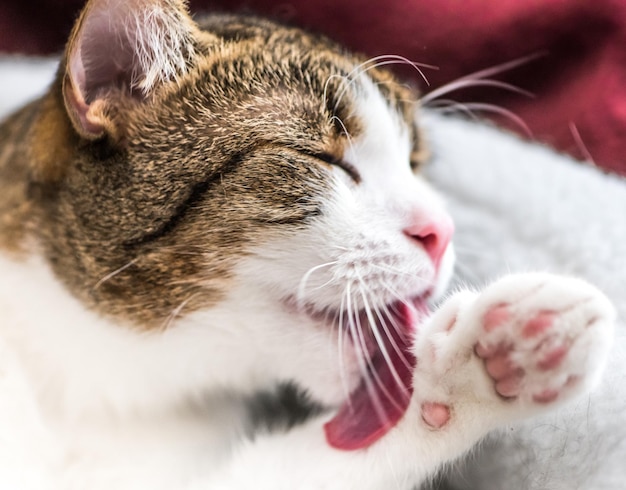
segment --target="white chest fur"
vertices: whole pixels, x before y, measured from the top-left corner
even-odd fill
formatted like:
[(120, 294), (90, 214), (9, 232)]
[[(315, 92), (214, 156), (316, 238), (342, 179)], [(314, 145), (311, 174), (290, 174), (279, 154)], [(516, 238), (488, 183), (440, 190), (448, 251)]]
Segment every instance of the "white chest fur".
[[(87, 311), (62, 288), (43, 263), (37, 260), (24, 264), (1, 258), (0, 262), (3, 273), (0, 283), (0, 309), (4, 318), (0, 327), (0, 431), (10, 443), (0, 445), (0, 488), (48, 487), (46, 472), (64, 488), (83, 488), (88, 474), (91, 489), (96, 481), (103, 488), (124, 488), (124, 483), (143, 481), (151, 488), (169, 488), (219, 460), (229, 452), (229, 444), (244, 428), (245, 416), (237, 399), (225, 394), (191, 403), (193, 383), (199, 376), (191, 367), (204, 368), (187, 345), (206, 341), (191, 334), (164, 346), (165, 339), (117, 327)], [(40, 483), (35, 468), (42, 472)], [(10, 486), (20, 478), (20, 486)]]

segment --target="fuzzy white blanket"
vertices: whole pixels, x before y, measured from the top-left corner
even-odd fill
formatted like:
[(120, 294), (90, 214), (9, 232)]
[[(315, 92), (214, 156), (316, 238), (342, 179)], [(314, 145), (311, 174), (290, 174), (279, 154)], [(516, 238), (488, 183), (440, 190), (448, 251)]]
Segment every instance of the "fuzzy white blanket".
[(487, 126), (461, 120), (432, 116), (427, 120), (436, 162), (430, 170), (432, 179), (447, 197), (457, 225), (456, 243), (458, 255), (457, 281), (474, 284), (484, 284), (491, 278), (513, 271), (543, 270), (583, 277), (600, 287), (616, 305), (619, 318), (615, 343), (603, 384), (589, 397), (570, 407), (489, 440), (484, 449), (468, 462), (458, 488), (488, 490), (521, 489), (564, 490), (623, 490), (626, 486), (626, 314), (626, 180), (556, 154), (545, 147), (523, 143), (517, 138)]
[[(528, 144), (486, 125), (427, 112), (424, 116), (434, 155), (434, 163), (429, 169), (430, 177), (447, 198), (457, 226), (456, 241), (458, 256), (456, 282), (482, 285), (502, 274), (515, 271), (544, 270), (581, 276), (600, 287), (616, 305), (620, 317), (615, 344), (603, 384), (589, 397), (559, 412), (490, 437), (469, 460), (459, 463), (460, 475), (455, 488), (488, 490), (549, 489), (553, 490), (592, 489), (624, 490), (626, 484), (626, 376), (626, 180), (602, 173), (588, 164), (580, 164), (538, 145)], [(0, 117), (42, 91), (51, 79), (56, 61), (0, 58)]]

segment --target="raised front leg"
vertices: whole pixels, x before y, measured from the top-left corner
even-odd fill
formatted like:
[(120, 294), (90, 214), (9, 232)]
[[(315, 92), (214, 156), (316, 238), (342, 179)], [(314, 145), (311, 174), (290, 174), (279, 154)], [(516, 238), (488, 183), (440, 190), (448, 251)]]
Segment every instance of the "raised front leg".
[(244, 489), (359, 489), (410, 488), (434, 472), (442, 464), (459, 456), (493, 428), (551, 409), (560, 403), (587, 392), (599, 377), (611, 343), (614, 311), (607, 299), (595, 288), (579, 280), (542, 274), (524, 274), (505, 278), (492, 284), (481, 293), (461, 292), (451, 297), (422, 328), (415, 343), (417, 365), (414, 376), (414, 391), (408, 411), (397, 426), (383, 438), (365, 450), (342, 451), (331, 448), (324, 439), (323, 418), (313, 420), (303, 426), (284, 434), (267, 435), (247, 444), (216, 479), (203, 488)]

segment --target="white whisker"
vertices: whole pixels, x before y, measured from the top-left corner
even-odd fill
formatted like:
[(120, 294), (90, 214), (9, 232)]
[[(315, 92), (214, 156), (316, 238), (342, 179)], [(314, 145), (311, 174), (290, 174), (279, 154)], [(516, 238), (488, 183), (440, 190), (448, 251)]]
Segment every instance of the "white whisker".
[[(545, 55), (545, 53), (538, 53), (527, 56), (472, 73), (452, 81), (424, 95), (420, 100), (424, 106), (433, 108), (442, 105), (435, 102), (442, 96), (465, 88), (478, 87), (491, 87), (505, 90), (529, 97), (534, 97), (532, 93), (509, 83), (488, 78), (525, 64)], [(491, 104), (474, 102), (461, 104), (453, 102), (452, 109), (447, 106), (439, 112), (448, 112), (452, 110), (461, 110), (473, 116), (472, 110), (495, 113), (506, 117), (520, 127), (529, 136), (533, 135), (525, 122), (518, 115), (507, 109)]]
[(168, 330), (174, 320), (179, 316), (181, 312), (184, 308), (198, 293), (193, 293), (180, 303), (170, 314), (164, 323), (162, 327), (162, 331)]
[[(365, 307), (365, 312), (369, 322), (371, 330), (382, 355), (389, 368), (391, 374), (399, 388), (406, 389), (397, 371), (389, 354), (371, 311), (366, 293), (363, 289), (360, 289), (361, 294)], [(402, 410), (395, 399), (388, 391), (384, 384), (379, 380), (384, 393), (388, 398), (398, 409)], [(391, 337), (387, 337), (391, 340)]]
[(344, 356), (344, 341), (347, 334), (344, 327), (344, 312), (346, 292), (345, 289), (341, 299), (341, 301), (338, 316), (338, 355), (339, 373), (346, 400), (347, 400), (351, 409), (351, 402), (350, 391), (346, 375)]
[[(335, 120), (339, 121), (338, 122), (341, 126), (346, 136), (346, 138), (348, 142), (349, 147), (353, 152), (355, 158), (358, 158), (357, 152), (354, 151), (354, 146), (352, 138), (346, 127), (344, 123), (338, 116), (335, 115), (331, 117), (331, 121)], [(357, 163), (358, 165), (358, 161), (357, 159)]]
[(484, 79), (513, 69), (531, 62), (539, 58), (546, 56), (548, 52), (540, 52), (525, 56), (503, 63), (496, 65), (492, 67), (480, 70), (472, 73), (460, 78), (459, 80), (464, 79)]
[[(334, 265), (338, 262), (336, 261), (332, 261), (326, 263), (315, 266), (310, 269), (305, 273), (300, 281), (298, 288), (297, 295), (297, 299), (298, 307), (302, 307), (301, 303), (305, 296), (306, 289), (306, 285), (308, 281), (312, 274), (321, 269), (327, 267)], [(328, 282), (315, 289), (320, 289), (331, 283), (334, 280), (331, 278)]]
[[(350, 332), (357, 356), (357, 363), (359, 364), (359, 368), (363, 377), (367, 377), (367, 367), (362, 355), (363, 351), (363, 347), (356, 343), (359, 341), (356, 330), (356, 325), (355, 325), (353, 308), (351, 298), (351, 284), (349, 281), (346, 286), (346, 307), (347, 321)], [(358, 311), (355, 307), (355, 310), (358, 314)]]
[[(405, 355), (399, 347), (396, 342), (387, 325), (388, 320), (392, 325), (396, 331), (401, 330), (399, 326), (395, 321), (394, 317), (389, 314), (388, 309), (385, 315), (381, 314), (379, 306), (375, 310), (378, 317), (382, 327), (389, 340), (392, 347), (395, 351), (401, 361), (407, 369), (412, 370), (413, 366), (408, 361)], [(392, 324), (395, 323), (395, 326)]]
[(122, 272), (136, 263), (139, 259), (138, 256), (123, 266), (108, 274), (101, 279), (93, 286), (93, 290), (97, 289), (103, 284), (115, 276)]
[[(395, 317), (401, 313), (397, 311), (395, 306), (396, 302), (390, 304), (390, 306), (384, 304), (382, 307), (384, 310), (386, 315), (394, 329), (399, 336), (404, 336), (405, 333), (395, 320)], [(388, 291), (396, 298), (398, 302), (403, 304), (409, 308), (414, 311), (415, 309), (412, 303), (408, 301), (393, 288), (383, 281), (381, 281), (382, 286)], [(389, 309), (393, 310), (393, 314)]]
[(350, 147), (352, 148), (353, 144), (351, 136), (347, 130), (347, 129), (344, 123), (338, 116), (335, 115), (331, 117), (331, 121), (335, 120), (339, 121), (338, 122), (341, 126), (345, 134), (348, 141)]
[[(506, 117), (521, 128), (529, 137), (532, 137), (532, 132), (523, 119), (512, 111), (496, 105), (492, 104), (474, 102), (472, 103), (466, 103), (462, 105), (469, 110), (477, 110), (485, 112), (489, 112), (499, 114)], [(445, 108), (440, 112), (446, 112)]]
[(325, 82), (323, 91), (321, 112), (323, 113), (327, 106), (328, 99), (327, 96), (328, 88), (331, 81), (332, 80), (336, 78), (340, 78), (345, 80), (345, 76), (338, 74), (331, 74), (327, 79)]
[(430, 85), (428, 79), (420, 68), (438, 69), (438, 67), (421, 63), (414, 62), (400, 55), (381, 55), (365, 61), (357, 66), (344, 78), (347, 82), (347, 85), (343, 84), (337, 96), (337, 100), (334, 107), (334, 111), (336, 111), (345, 94), (355, 80), (362, 75), (367, 72), (378, 67), (394, 64), (403, 64), (413, 67), (423, 79), (427, 85)]
[(583, 155), (585, 161), (594, 165), (596, 164), (592, 156), (587, 147), (584, 143), (581, 136), (579, 131), (574, 122), (569, 122), (569, 128), (571, 133), (577, 146)]
[(382, 422), (386, 422), (388, 419), (386, 412), (376, 391), (373, 385), (368, 368), (368, 363), (371, 368), (371, 361), (367, 355), (366, 345), (359, 319), (358, 313), (358, 309), (355, 308), (353, 313), (351, 310), (352, 309), (350, 300), (351, 296), (349, 291), (350, 283), (348, 283), (348, 299), (347, 310), (349, 315), (348, 320), (351, 335), (356, 349), (357, 359), (362, 375), (368, 395), (374, 407), (375, 412)]
[(479, 120), (479, 117), (468, 107), (464, 104), (454, 100), (450, 99), (438, 99), (433, 101), (428, 105), (429, 109), (442, 113), (448, 113), (457, 111), (462, 113), (468, 117), (474, 120)]
[(520, 94), (529, 97), (534, 97), (534, 94), (530, 92), (508, 83), (496, 80), (486, 79), (471, 80), (462, 78), (444, 85), (424, 95), (420, 100), (424, 106), (428, 106), (430, 102), (437, 100), (442, 96), (465, 88), (484, 87), (494, 87)]
[[(382, 304), (380, 307), (376, 306), (374, 310), (393, 348), (403, 363), (409, 370), (413, 369), (411, 365), (402, 351), (397, 344), (387, 325), (387, 320), (391, 323), (396, 333), (400, 336), (404, 336), (406, 334), (396, 321), (395, 317), (389, 310), (386, 304)], [(383, 283), (383, 285), (399, 302), (404, 302), (397, 292), (387, 285)], [(380, 308), (384, 309), (384, 315), (381, 313)], [(370, 321), (374, 326), (375, 324), (371, 319)], [(369, 294), (372, 294), (369, 288), (368, 289)]]
[(382, 270), (397, 275), (410, 276), (414, 279), (421, 281), (425, 285), (431, 284), (430, 282), (418, 276), (419, 273), (426, 269), (425, 268), (418, 270), (409, 271), (397, 269), (392, 267), (388, 265), (383, 265), (375, 263), (371, 263), (370, 266), (374, 268)]
[(352, 251), (352, 249), (351, 248), (338, 245), (333, 245), (333, 248), (340, 251), (347, 252)]
[[(387, 305), (382, 305), (381, 309), (383, 310), (386, 318), (391, 325), (398, 336), (404, 336), (407, 335), (398, 323), (396, 319), (397, 312), (393, 313)], [(407, 368), (412, 369), (411, 365), (406, 358), (403, 353), (399, 353), (400, 357), (403, 362)], [(393, 338), (388, 328), (388, 324), (386, 322), (382, 324), (382, 325), (385, 332), (392, 340)], [(394, 340), (393, 344), (396, 349), (400, 350)], [(391, 309), (394, 309), (393, 305)]]
[(393, 268), (393, 267), (387, 265), (383, 265), (376, 263), (371, 263), (370, 266), (376, 269), (383, 270), (381, 271), (389, 272), (395, 275), (408, 276), (412, 275), (412, 273), (408, 271)]

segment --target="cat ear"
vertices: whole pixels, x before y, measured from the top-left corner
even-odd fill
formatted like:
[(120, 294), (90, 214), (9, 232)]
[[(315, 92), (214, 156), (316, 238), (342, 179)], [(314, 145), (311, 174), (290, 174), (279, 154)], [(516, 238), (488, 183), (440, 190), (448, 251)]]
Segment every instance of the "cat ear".
[(82, 137), (96, 139), (107, 133), (115, 130), (112, 114), (112, 102), (121, 97), (130, 97), (141, 100), (148, 98), (159, 85), (175, 79), (188, 70), (195, 56), (194, 34), (195, 25), (189, 16), (183, 0), (91, 0), (84, 9), (71, 35), (65, 58), (65, 75), (63, 81), (63, 93), (66, 109), (75, 128)]

